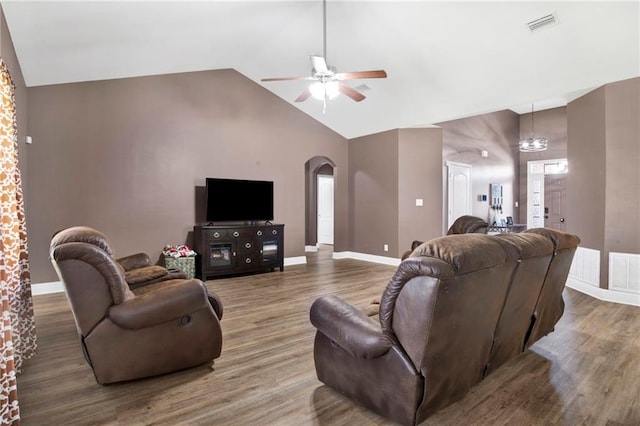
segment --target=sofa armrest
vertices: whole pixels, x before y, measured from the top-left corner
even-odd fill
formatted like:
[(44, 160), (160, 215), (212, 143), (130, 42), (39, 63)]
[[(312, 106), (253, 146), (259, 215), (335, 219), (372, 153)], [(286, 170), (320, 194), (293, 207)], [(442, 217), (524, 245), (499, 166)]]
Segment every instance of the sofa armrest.
[(158, 287), (152, 291), (136, 296), (110, 308), (107, 317), (122, 328), (134, 330), (153, 326), (172, 321), (187, 321), (182, 319), (195, 311), (209, 307), (208, 295), (205, 287), (199, 279), (171, 282), (166, 285)]
[(386, 353), (392, 346), (392, 340), (383, 333), (380, 327), (359, 310), (336, 296), (324, 296), (315, 300), (310, 309), (310, 315), (311, 323), (321, 332), (351, 355), (359, 358), (370, 359), (379, 357)]
[(152, 265), (151, 261), (149, 257), (146, 253), (139, 253), (127, 256), (115, 260), (124, 268), (125, 272), (134, 269), (136, 269)]
[(223, 315), (223, 309), (224, 311), (223, 303), (220, 297), (214, 293), (208, 293), (208, 300), (217, 316), (219, 320), (221, 320)]

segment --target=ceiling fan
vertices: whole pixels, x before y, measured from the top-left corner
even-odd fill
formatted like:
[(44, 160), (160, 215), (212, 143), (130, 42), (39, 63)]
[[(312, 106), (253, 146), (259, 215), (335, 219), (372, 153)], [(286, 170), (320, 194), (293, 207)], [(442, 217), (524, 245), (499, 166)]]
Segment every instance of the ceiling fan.
[(366, 96), (343, 82), (347, 80), (377, 78), (386, 78), (388, 74), (383, 70), (374, 70), (337, 73), (335, 68), (328, 65), (326, 61), (326, 0), (323, 0), (323, 56), (312, 55), (309, 57), (312, 65), (312, 75), (303, 77), (286, 77), (264, 78), (260, 80), (264, 82), (279, 81), (301, 80), (314, 81), (311, 85), (302, 92), (295, 100), (295, 102), (303, 102), (312, 96), (315, 98), (323, 100), (326, 108), (326, 100), (334, 97), (341, 93), (347, 96), (357, 102), (364, 100)]

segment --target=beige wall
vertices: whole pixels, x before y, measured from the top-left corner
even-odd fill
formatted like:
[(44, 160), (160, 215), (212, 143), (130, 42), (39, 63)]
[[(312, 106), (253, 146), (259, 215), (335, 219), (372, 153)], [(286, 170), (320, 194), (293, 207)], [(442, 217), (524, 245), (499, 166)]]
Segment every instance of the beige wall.
[[(495, 183), (503, 185), (503, 217), (510, 216), (517, 218), (519, 213), (514, 202), (519, 199), (518, 171), (518, 153), (517, 143), (519, 135), (519, 115), (509, 110), (495, 112), (446, 122), (437, 124), (443, 128), (443, 157), (445, 161), (452, 161), (471, 165), (472, 185), (472, 215), (489, 220), (490, 208), (489, 201), (480, 201), (479, 196), (485, 194), (489, 200), (490, 184)], [(443, 204), (446, 208), (448, 202), (446, 198), (446, 180), (443, 181)], [(481, 150), (488, 150), (488, 158), (481, 157)], [(442, 172), (446, 178), (446, 166)]]
[(108, 235), (120, 256), (143, 250), (156, 258), (165, 244), (190, 242), (189, 234), (196, 220), (195, 205), (195, 187), (204, 185), (205, 177), (216, 177), (273, 180), (275, 185), (275, 222), (285, 223), (285, 257), (304, 256), (305, 214), (305, 163), (314, 156), (323, 155), (335, 162), (335, 202), (336, 250), (348, 249), (347, 191), (348, 141), (235, 71), (219, 70), (29, 88), (29, 132), (34, 141), (28, 151), (29, 171), (27, 215), (34, 282), (44, 282), (58, 279), (48, 261), (48, 245), (52, 234), (63, 227), (84, 224), (96, 227)]

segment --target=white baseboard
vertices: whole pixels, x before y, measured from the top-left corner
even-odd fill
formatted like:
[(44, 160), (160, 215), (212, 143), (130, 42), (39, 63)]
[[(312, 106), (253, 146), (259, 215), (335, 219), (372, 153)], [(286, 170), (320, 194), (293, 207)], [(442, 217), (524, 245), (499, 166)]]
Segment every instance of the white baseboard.
[(399, 266), (401, 259), (383, 256), (347, 251), (343, 252), (334, 252), (332, 257), (335, 259), (352, 259), (365, 261), (382, 264), (394, 266)]
[(40, 295), (64, 292), (64, 287), (61, 281), (54, 282), (49, 282), (34, 284), (32, 282), (31, 290), (33, 295)]
[(298, 257), (293, 257), (285, 258), (284, 261), (284, 265), (287, 266), (291, 266), (295, 265), (306, 264), (306, 257), (304, 256), (296, 256)]
[(314, 245), (306, 245), (305, 248), (305, 252), (316, 252), (318, 251), (318, 247)]
[(571, 277), (569, 277), (566, 282), (566, 286), (595, 298), (605, 301), (636, 306), (640, 306), (640, 295), (636, 294), (600, 288), (601, 287), (595, 287), (591, 284), (579, 280)]

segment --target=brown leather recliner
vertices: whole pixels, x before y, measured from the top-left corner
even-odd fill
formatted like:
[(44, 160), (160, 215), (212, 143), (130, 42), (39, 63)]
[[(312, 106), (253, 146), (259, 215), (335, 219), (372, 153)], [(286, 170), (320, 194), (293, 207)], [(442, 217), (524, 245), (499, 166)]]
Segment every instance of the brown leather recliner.
[[(456, 219), (447, 232), (447, 235), (474, 233), (486, 234), (488, 230), (488, 223), (481, 218), (469, 215), (463, 215)], [(405, 259), (419, 246), (424, 242), (419, 240), (414, 240), (411, 245), (411, 249), (402, 254), (401, 260)]]
[(72, 227), (59, 232), (52, 239), (50, 249), (52, 262), (64, 286), (70, 304), (85, 356), (92, 368), (97, 382), (103, 384), (135, 379), (166, 373), (210, 362), (220, 356), (222, 344), (222, 335), (220, 321), (222, 304), (218, 298), (209, 294), (202, 281), (180, 279), (164, 281), (131, 290), (125, 280), (123, 269), (113, 257), (109, 242), (96, 231), (86, 227)]
[(472, 233), (479, 233), (486, 234), (488, 229), (488, 223), (481, 218), (469, 215), (463, 215), (456, 219), (448, 230), (447, 235), (463, 234)]
[(314, 359), (318, 378), (323, 383), (381, 415), (403, 424), (418, 424), (436, 411), (464, 397), (471, 387), (507, 360), (522, 352), (538, 339), (549, 333), (562, 314), (564, 306), (561, 295), (579, 239), (573, 235), (546, 229), (493, 236), (477, 234), (450, 235), (424, 243), (402, 262), (381, 297), (378, 324), (357, 309), (335, 296), (318, 297), (310, 309), (310, 320), (317, 329), (314, 346)]
[[(125, 279), (130, 288), (134, 289), (140, 287), (162, 281), (177, 279), (187, 279), (187, 273), (180, 271), (169, 270), (157, 264), (153, 264), (147, 253), (138, 253), (115, 259), (125, 274)], [(114, 253), (108, 238), (101, 232), (90, 227), (82, 226), (75, 226), (75, 232), (66, 234), (65, 241), (70, 242), (74, 240), (89, 242), (97, 242), (101, 240), (103, 248), (110, 256), (115, 258)]]
[(153, 264), (147, 253), (138, 253), (117, 259), (116, 260), (123, 268), (125, 275), (125, 279), (130, 287), (134, 289), (158, 282), (176, 279), (186, 279), (187, 275), (184, 271), (169, 270), (159, 265)]

